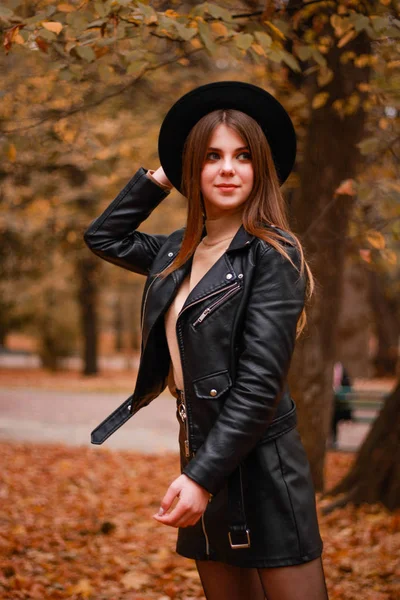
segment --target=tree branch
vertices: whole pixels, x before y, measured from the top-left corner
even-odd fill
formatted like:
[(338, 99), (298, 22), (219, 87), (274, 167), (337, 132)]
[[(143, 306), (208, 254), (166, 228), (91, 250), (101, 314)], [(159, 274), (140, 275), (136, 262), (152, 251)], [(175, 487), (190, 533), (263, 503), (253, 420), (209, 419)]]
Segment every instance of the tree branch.
[[(144, 66), (140, 72), (135, 78), (119, 88), (115, 91), (101, 97), (94, 101), (74, 107), (68, 110), (62, 111), (56, 115), (53, 112), (40, 119), (38, 122), (22, 127), (18, 127), (11, 129), (0, 129), (1, 132), (7, 134), (25, 131), (36, 128), (49, 120), (56, 121), (98, 106), (104, 102), (121, 94), (131, 87), (144, 77), (146, 73), (160, 69), (175, 63), (180, 59), (184, 57), (175, 55), (174, 57), (156, 65), (150, 65)], [(204, 49), (202, 48), (197, 48), (186, 53), (185, 56), (189, 56)], [(35, 117), (30, 118), (35, 119)]]

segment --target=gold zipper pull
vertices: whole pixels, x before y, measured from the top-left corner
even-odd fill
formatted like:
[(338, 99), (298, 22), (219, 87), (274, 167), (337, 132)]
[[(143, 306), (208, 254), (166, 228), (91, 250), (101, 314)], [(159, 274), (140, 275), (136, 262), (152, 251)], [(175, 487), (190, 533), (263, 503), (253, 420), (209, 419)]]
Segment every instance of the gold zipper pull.
[(185, 455), (187, 458), (190, 457), (189, 442), (190, 441), (186, 440), (184, 441), (185, 451)]

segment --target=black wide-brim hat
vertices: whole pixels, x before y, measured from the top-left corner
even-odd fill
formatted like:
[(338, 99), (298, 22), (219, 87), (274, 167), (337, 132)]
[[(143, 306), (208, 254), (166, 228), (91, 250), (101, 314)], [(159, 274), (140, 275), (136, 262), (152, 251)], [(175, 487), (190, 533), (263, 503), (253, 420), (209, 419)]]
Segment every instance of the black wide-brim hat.
[(192, 128), (203, 116), (217, 109), (235, 109), (243, 112), (252, 117), (261, 127), (270, 146), (280, 185), (284, 183), (293, 168), (296, 154), (296, 134), (291, 120), (287, 112), (278, 100), (268, 92), (257, 86), (248, 83), (235, 81), (222, 81), (208, 84), (198, 87), (182, 96), (170, 109), (164, 119), (159, 133), (158, 148), (160, 162), (169, 181), (179, 190), (181, 189), (182, 171), (182, 158), (185, 141)]

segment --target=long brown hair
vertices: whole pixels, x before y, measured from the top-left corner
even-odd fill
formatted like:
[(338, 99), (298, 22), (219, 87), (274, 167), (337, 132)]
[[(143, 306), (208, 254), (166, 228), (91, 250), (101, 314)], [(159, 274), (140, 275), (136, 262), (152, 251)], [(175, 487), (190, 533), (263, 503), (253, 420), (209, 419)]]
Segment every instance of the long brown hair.
[[(188, 199), (188, 210), (186, 227), (180, 250), (171, 264), (158, 275), (164, 277), (181, 266), (193, 255), (198, 244), (201, 240), (205, 213), (200, 183), (202, 169), (206, 159), (210, 139), (215, 128), (220, 124), (224, 124), (236, 132), (246, 143), (250, 151), (254, 173), (254, 181), (252, 190), (244, 205), (243, 216), (243, 226), (248, 233), (264, 240), (272, 246), (297, 269), (281, 242), (292, 244), (298, 249), (300, 257), (299, 275), (306, 273), (307, 278), (306, 299), (310, 298), (314, 288), (312, 273), (304, 257), (303, 249), (298, 239), (290, 230), (286, 212), (286, 206), (281, 190), (271, 150), (265, 135), (257, 122), (247, 114), (233, 109), (220, 109), (207, 114), (197, 122), (188, 135), (183, 152), (182, 192)], [(273, 225), (289, 233), (293, 241), (288, 240), (276, 231), (265, 228), (265, 224)], [(304, 309), (298, 323), (297, 332), (299, 336), (306, 323), (306, 315)]]

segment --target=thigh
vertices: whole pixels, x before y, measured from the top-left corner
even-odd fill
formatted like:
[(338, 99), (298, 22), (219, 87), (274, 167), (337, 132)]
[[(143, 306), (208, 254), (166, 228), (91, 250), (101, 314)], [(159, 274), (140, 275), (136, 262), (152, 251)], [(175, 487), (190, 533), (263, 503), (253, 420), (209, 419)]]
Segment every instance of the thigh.
[(328, 595), (325, 580), (322, 562), (320, 557), (311, 561), (299, 565), (262, 569), (258, 569), (259, 574), (265, 594), (269, 600), (328, 600)]
[(227, 564), (215, 561), (201, 561), (197, 560), (196, 564), (204, 591), (205, 596), (207, 600), (265, 600), (265, 596), (257, 569), (232, 566)]

